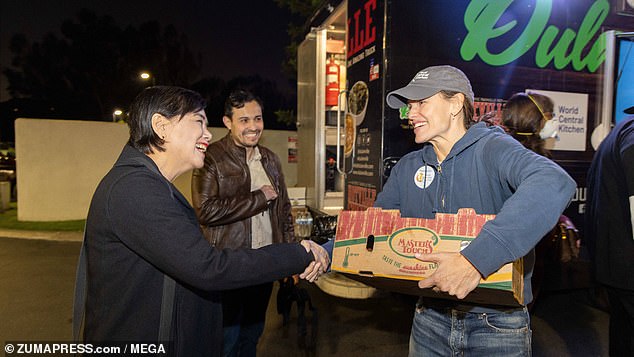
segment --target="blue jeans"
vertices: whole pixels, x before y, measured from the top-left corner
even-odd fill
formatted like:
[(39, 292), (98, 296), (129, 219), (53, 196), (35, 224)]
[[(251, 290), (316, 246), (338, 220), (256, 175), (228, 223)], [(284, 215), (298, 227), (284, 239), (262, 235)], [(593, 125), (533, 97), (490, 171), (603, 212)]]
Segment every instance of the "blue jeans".
[(259, 322), (246, 325), (237, 325), (227, 326), (223, 328), (223, 356), (227, 357), (246, 356), (256, 356), (256, 350), (258, 341), (264, 330), (264, 322)]
[(510, 312), (478, 313), (465, 312), (449, 308), (436, 308), (424, 307), (419, 304), (416, 310), (410, 337), (409, 352), (409, 357), (434, 356), (531, 356), (531, 335), (529, 314), (526, 308), (514, 310)]
[(266, 283), (233, 290), (224, 291), (222, 295), (223, 315), (223, 357), (255, 357), (258, 341), (264, 330), (266, 313), (273, 286), (273, 283)]

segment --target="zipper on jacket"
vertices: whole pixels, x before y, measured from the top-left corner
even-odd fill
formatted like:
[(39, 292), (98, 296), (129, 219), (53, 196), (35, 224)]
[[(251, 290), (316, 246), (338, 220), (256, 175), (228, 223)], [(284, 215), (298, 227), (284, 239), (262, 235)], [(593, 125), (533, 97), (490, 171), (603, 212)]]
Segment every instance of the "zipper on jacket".
[[(441, 193), (441, 206), (444, 212), (445, 206), (445, 193), (443, 189)], [(440, 179), (440, 175), (442, 175), (442, 168), (440, 163), (439, 162), (436, 166), (439, 175), (439, 179)], [(442, 189), (442, 185), (441, 188)]]

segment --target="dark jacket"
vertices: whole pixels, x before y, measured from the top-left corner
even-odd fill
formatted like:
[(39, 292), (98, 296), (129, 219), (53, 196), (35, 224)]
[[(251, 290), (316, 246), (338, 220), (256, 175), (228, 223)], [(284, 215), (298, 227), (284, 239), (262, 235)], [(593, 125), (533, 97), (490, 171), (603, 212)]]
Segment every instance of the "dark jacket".
[(212, 356), (221, 354), (222, 332), (221, 309), (216, 291), (263, 283), (301, 272), (313, 258), (298, 244), (277, 244), (254, 250), (247, 249), (232, 251), (215, 249), (208, 244), (201, 232), (193, 209), (179, 191), (161, 175), (153, 161), (135, 148), (126, 145), (114, 166), (98, 186), (92, 200), (87, 218), (86, 247), (88, 270), (84, 339), (91, 342), (126, 341), (157, 342), (164, 273), (171, 276), (176, 282), (171, 333), (173, 345), (170, 355), (183, 356)]
[(585, 217), (585, 227), (584, 238), (592, 257), (595, 261), (594, 267), (597, 281), (610, 287), (634, 291), (634, 234), (632, 226), (631, 198), (634, 194), (634, 116), (625, 119), (618, 123), (601, 143), (596, 152), (588, 171), (587, 181), (587, 203)]
[(291, 213), (291, 207), (279, 159), (273, 152), (262, 146), (258, 146), (262, 157), (261, 163), (278, 195), (276, 199), (268, 203), (262, 190), (251, 191), (251, 181), (249, 168), (246, 159), (246, 149), (236, 145), (228, 133), (224, 138), (211, 144), (207, 150), (204, 167), (193, 172), (192, 179), (192, 201), (207, 240), (213, 245), (219, 248), (230, 248), (251, 247), (251, 217), (268, 209), (270, 214), (273, 237), (273, 243), (288, 242), (294, 241)]

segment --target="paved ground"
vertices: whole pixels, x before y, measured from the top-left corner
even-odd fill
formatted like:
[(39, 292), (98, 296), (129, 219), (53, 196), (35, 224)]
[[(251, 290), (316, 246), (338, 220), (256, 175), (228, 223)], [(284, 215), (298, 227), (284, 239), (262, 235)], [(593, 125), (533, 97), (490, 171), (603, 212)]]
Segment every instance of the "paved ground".
[[(363, 300), (353, 300), (334, 297), (324, 293), (313, 285), (305, 284), (317, 311), (316, 315), (308, 311), (308, 338), (298, 338), (297, 321), (297, 311), (293, 309), (291, 320), (287, 326), (283, 326), (281, 317), (276, 312), (273, 298), (270, 306), (266, 328), (259, 347), (259, 356), (406, 356), (414, 300), (405, 296), (386, 293), (380, 297)], [(78, 236), (67, 241), (0, 238), (0, 344), (12, 340), (69, 341), (71, 334), (71, 308), (75, 269), (80, 245)], [(534, 356), (607, 356), (607, 313), (591, 306), (588, 291), (582, 290), (543, 295), (535, 306), (532, 319)], [(0, 229), (0, 237), (8, 233)]]

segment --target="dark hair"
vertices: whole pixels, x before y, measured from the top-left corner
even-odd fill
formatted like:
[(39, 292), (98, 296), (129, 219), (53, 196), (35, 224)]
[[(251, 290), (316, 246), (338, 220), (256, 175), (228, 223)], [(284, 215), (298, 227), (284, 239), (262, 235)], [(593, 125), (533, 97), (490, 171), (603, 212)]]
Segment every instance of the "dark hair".
[(464, 96), (462, 111), (464, 114), (463, 123), (466, 129), (469, 129), (472, 125), (476, 123), (474, 119), (474, 113), (475, 109), (468, 96), (464, 93), (455, 91), (441, 90), (439, 93), (446, 99), (452, 98), (459, 93), (462, 93)]
[(160, 151), (164, 151), (164, 140), (159, 137), (154, 131), (152, 127), (152, 116), (157, 113), (171, 120), (177, 117), (177, 120), (181, 120), (186, 114), (200, 111), (206, 107), (206, 102), (199, 93), (179, 87), (171, 86), (154, 86), (145, 89), (139, 93), (131, 104), (127, 121), (130, 131), (129, 144), (146, 154), (153, 153), (154, 148)]
[(224, 115), (230, 118), (232, 118), (234, 108), (242, 108), (247, 103), (255, 100), (263, 111), (263, 103), (261, 99), (249, 91), (241, 89), (237, 89), (239, 90), (234, 90), (230, 93), (225, 102), (224, 109)]
[(551, 157), (549, 151), (544, 147), (545, 141), (540, 137), (539, 133), (542, 127), (544, 119), (543, 113), (553, 112), (554, 103), (549, 97), (535, 93), (516, 93), (509, 98), (503, 110), (502, 119), (502, 123), (508, 133), (527, 148), (543, 156)]

